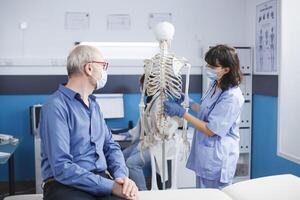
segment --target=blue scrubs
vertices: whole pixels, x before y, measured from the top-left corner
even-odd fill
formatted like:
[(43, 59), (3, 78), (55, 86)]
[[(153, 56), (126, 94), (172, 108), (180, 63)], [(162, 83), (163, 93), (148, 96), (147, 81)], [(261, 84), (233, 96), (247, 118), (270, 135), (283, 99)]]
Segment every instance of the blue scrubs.
[(203, 97), (200, 103), (201, 107), (197, 117), (201, 120), (207, 122), (207, 126), (215, 135), (211, 137), (208, 136), (199, 130), (195, 130), (192, 143), (191, 152), (188, 159), (186, 167), (194, 171), (195, 171), (197, 177), (196, 182), (197, 187), (206, 188), (221, 188), (231, 184), (234, 176), (239, 155), (239, 126), (241, 109), (244, 102), (244, 98), (239, 87), (232, 87), (225, 91), (223, 91), (219, 88), (216, 87), (216, 82), (211, 84), (209, 89)]

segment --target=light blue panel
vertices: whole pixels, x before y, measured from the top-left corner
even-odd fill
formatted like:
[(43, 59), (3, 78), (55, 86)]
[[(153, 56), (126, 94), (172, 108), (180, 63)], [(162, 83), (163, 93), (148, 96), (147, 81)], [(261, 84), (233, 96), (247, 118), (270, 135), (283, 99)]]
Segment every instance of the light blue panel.
[[(13, 135), (18, 138), (21, 138), (21, 142), (15, 154), (15, 174), (17, 180), (33, 180), (35, 175), (34, 166), (34, 148), (33, 137), (30, 132), (29, 115), (29, 107), (32, 105), (44, 102), (47, 96), (45, 95), (12, 95), (6, 96), (0, 95), (0, 133), (5, 133)], [(0, 181), (7, 180), (8, 174), (7, 168), (7, 164), (5, 165), (0, 165)]]
[(264, 96), (258, 95), (254, 95), (253, 100), (253, 120), (252, 153), (252, 176), (253, 178), (271, 175), (289, 173), (300, 176), (300, 165), (293, 162), (287, 160), (281, 157), (277, 156), (277, 101), (278, 101), (277, 97)]
[(138, 106), (140, 102), (140, 97), (141, 97), (139, 93), (135, 93), (137, 94), (124, 94), (124, 118), (120, 119), (110, 119), (106, 120), (107, 124), (110, 128), (124, 128), (128, 127), (128, 122), (129, 120), (133, 121), (134, 125), (136, 124), (139, 117), (139, 108)]

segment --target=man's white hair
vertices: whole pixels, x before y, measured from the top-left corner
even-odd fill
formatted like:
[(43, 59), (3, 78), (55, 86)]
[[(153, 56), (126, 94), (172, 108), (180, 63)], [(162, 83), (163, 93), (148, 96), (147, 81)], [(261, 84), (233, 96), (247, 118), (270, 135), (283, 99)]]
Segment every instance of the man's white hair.
[(100, 51), (95, 47), (94, 46), (84, 45), (78, 45), (72, 50), (68, 56), (67, 61), (67, 69), (68, 75), (69, 77), (73, 75), (74, 74), (79, 74), (83, 72), (84, 68), (84, 67), (87, 63), (95, 60), (97, 56), (101, 55)]

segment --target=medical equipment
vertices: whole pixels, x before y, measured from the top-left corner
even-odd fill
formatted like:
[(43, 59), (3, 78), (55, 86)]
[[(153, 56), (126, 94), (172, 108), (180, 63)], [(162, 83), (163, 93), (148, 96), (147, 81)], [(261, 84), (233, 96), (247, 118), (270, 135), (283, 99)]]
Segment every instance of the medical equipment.
[(35, 136), (39, 135), (38, 134), (38, 128), (40, 116), (40, 113), (42, 106), (41, 104), (36, 104), (32, 106), (31, 105), (29, 109), (30, 113), (30, 120), (31, 134)]
[[(155, 153), (151, 148), (152, 146), (159, 145), (162, 140), (162, 177), (163, 189), (165, 189), (166, 171), (165, 173), (166, 149), (166, 141), (169, 141), (175, 137), (175, 129), (169, 126), (172, 119), (164, 114), (164, 100), (171, 99), (178, 102), (182, 96), (182, 86), (183, 84), (181, 74), (183, 68), (187, 67), (185, 90), (185, 97), (183, 103), (184, 108), (188, 111), (189, 99), (188, 100), (189, 80), (190, 70), (191, 66), (185, 58), (177, 58), (175, 55), (168, 52), (174, 33), (174, 26), (168, 22), (161, 22), (155, 27), (154, 32), (156, 38), (159, 42), (160, 52), (150, 59), (146, 59), (144, 67), (145, 78), (142, 91), (140, 104), (139, 104), (141, 124), (141, 132), (140, 136), (142, 148), (146, 147), (150, 147), (150, 153)], [(151, 107), (155, 102), (157, 108), (154, 116), (155, 120), (154, 124), (146, 120), (147, 116), (151, 116), (145, 109), (145, 104), (144, 99), (145, 91), (147, 96), (153, 96), (152, 100), (147, 104), (147, 108)], [(184, 151), (186, 155), (189, 151), (190, 145), (187, 139), (187, 123), (184, 119), (183, 124), (183, 131), (182, 138), (184, 146)], [(180, 140), (176, 139), (176, 149)], [(173, 153), (177, 158), (178, 150)], [(144, 130), (147, 125), (148, 131)], [(171, 123), (172, 127), (175, 123)], [(178, 124), (176, 128), (178, 128)], [(156, 159), (156, 161), (160, 159)]]

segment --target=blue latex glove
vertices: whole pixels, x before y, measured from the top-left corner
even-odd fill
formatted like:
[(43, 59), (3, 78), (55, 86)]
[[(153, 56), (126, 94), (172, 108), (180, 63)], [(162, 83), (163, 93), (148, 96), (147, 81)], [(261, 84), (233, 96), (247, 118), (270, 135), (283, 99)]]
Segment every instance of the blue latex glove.
[(165, 101), (164, 104), (164, 110), (166, 114), (172, 117), (174, 116), (178, 116), (178, 117), (182, 118), (184, 114), (186, 111), (183, 107), (178, 104), (178, 103), (170, 101)]
[[(175, 102), (179, 104), (183, 103), (183, 102), (185, 98), (185, 94), (183, 93), (181, 93), (181, 95), (180, 99)], [(189, 108), (191, 108), (193, 103), (194, 103), (194, 100), (191, 98), (189, 98)]]
[(180, 94), (180, 99), (175, 100), (175, 102), (179, 104), (183, 103), (183, 102), (185, 98), (185, 94), (183, 93)]

